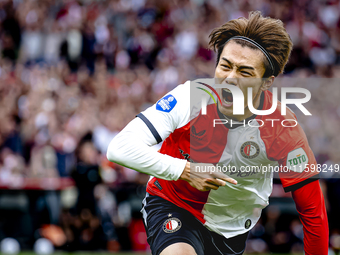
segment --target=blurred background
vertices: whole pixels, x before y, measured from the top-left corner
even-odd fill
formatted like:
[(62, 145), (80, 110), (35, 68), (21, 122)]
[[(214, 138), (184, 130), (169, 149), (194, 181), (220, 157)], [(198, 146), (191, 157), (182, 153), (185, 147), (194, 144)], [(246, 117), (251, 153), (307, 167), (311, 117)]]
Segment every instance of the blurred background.
[[(49, 251), (53, 248), (64, 251), (149, 251), (140, 210), (148, 176), (109, 162), (105, 155), (109, 142), (136, 114), (148, 107), (170, 90), (187, 80), (214, 76), (215, 54), (207, 48), (208, 36), (212, 29), (232, 19), (247, 15), (248, 11), (261, 10), (264, 15), (283, 20), (294, 44), (292, 56), (282, 77), (309, 78), (340, 78), (340, 0), (290, 0), (282, 1), (260, 0), (101, 0), (0, 0), (0, 237), (2, 253), (13, 251), (20, 246), (21, 250)], [(281, 253), (302, 254), (303, 230), (290, 194), (285, 194), (278, 180), (275, 180), (271, 203), (264, 211), (261, 220), (251, 232), (246, 253)], [(317, 112), (310, 118), (300, 119), (319, 164), (340, 164), (338, 129), (340, 123), (339, 82), (332, 87), (314, 85), (312, 96), (317, 95), (312, 108)], [(326, 201), (330, 227), (330, 255), (340, 250), (340, 180), (327, 174), (321, 181)], [(325, 91), (339, 97), (330, 102)]]

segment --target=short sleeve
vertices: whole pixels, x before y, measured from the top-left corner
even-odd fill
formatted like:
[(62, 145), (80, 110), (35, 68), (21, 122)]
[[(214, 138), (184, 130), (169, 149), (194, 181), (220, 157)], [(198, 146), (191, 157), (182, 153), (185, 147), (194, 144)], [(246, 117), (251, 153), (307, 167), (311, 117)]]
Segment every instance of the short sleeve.
[(276, 161), (278, 161), (280, 167), (279, 174), (285, 192), (293, 191), (315, 180), (319, 179), (317, 168), (317, 163), (313, 153), (309, 145), (305, 134), (300, 125), (299, 124), (295, 127), (290, 127), (284, 128), (276, 138), (272, 146), (271, 153)]
[(190, 81), (183, 84), (178, 86), (163, 97), (159, 100), (152, 106), (137, 115), (137, 117), (141, 118), (148, 127), (158, 143), (164, 140), (175, 130), (185, 125), (189, 122), (190, 114)]

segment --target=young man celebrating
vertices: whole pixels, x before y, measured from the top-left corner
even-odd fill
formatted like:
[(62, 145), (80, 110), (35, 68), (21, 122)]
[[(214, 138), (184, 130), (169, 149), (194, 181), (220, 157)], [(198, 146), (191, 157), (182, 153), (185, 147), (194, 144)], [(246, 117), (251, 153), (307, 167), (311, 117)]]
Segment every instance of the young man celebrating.
[[(304, 244), (305, 254), (314, 254), (323, 255), (328, 253), (328, 226), (324, 200), (317, 177), (317, 172), (310, 171), (310, 166), (315, 166), (316, 162), (303, 131), (297, 122), (294, 113), (287, 108), (285, 115), (281, 114), (281, 103), (267, 116), (253, 114), (251, 109), (270, 110), (273, 104), (272, 94), (268, 90), (277, 75), (282, 73), (292, 49), (292, 43), (281, 21), (264, 17), (258, 12), (251, 12), (248, 19), (242, 18), (229, 21), (219, 28), (213, 30), (210, 36), (210, 44), (217, 52), (217, 63), (215, 71), (215, 80), (229, 88), (220, 88), (216, 91), (208, 84), (198, 81), (180, 85), (166, 95), (153, 106), (138, 115), (110, 143), (107, 154), (109, 160), (152, 176), (147, 184), (147, 193), (142, 210), (149, 243), (153, 254), (243, 254), (248, 233), (258, 220), (262, 209), (268, 205), (268, 199), (272, 190), (272, 173), (265, 171), (243, 172), (248, 167), (262, 167), (280, 167), (279, 175), (286, 193), (291, 191), (304, 228)], [(240, 115), (233, 115), (234, 107), (237, 103), (231, 86), (235, 86), (243, 92), (244, 98), (250, 97), (253, 101), (244, 100), (244, 113)], [(216, 92), (213, 98), (205, 99), (207, 103), (205, 112), (195, 103), (191, 103), (198, 98), (190, 96), (193, 91), (201, 91), (199, 100)], [(219, 171), (196, 171), (204, 168), (213, 169), (216, 165), (238, 170), (226, 173)], [(150, 146), (163, 141), (161, 150), (157, 153)], [(293, 120), (297, 125), (280, 125), (286, 121)], [(273, 120), (266, 124), (264, 118)], [(217, 126), (215, 120), (220, 120)]]

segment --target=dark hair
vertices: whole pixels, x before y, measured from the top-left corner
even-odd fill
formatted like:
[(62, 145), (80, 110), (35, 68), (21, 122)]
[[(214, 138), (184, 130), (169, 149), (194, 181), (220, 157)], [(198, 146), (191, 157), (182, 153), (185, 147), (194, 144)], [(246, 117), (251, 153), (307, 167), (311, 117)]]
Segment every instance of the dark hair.
[[(210, 40), (208, 45), (215, 51), (217, 50), (217, 65), (224, 47), (230, 38), (237, 36), (244, 36), (258, 43), (267, 51), (273, 62), (274, 68), (274, 72), (273, 74), (269, 63), (265, 55), (264, 58), (265, 72), (264, 77), (268, 77), (272, 75), (276, 76), (282, 73), (286, 64), (288, 61), (293, 45), (289, 35), (284, 27), (283, 22), (280, 20), (267, 17), (263, 17), (260, 11), (254, 11), (249, 13), (248, 19), (243, 17), (229, 21), (220, 27), (213, 30), (209, 36)], [(246, 46), (253, 49), (258, 49), (256, 46), (246, 41), (238, 39), (232, 40), (243, 46)]]

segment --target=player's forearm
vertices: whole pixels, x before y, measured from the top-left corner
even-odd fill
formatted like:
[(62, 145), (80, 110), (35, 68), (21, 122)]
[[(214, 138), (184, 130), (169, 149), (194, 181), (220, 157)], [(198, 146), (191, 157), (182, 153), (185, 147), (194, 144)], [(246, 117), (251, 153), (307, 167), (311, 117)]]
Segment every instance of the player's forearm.
[(300, 216), (301, 221), (303, 225), (304, 233), (304, 249), (306, 255), (328, 255), (328, 244), (329, 236), (327, 215), (323, 195), (318, 181), (314, 181), (297, 190), (292, 192), (295, 203)]
[(182, 173), (187, 161), (185, 160), (174, 158), (170, 156), (162, 154), (149, 147), (155, 143), (153, 139), (152, 135), (148, 129), (142, 121), (136, 118), (113, 139), (108, 147), (107, 156), (108, 160), (146, 174), (167, 180), (177, 180)]

